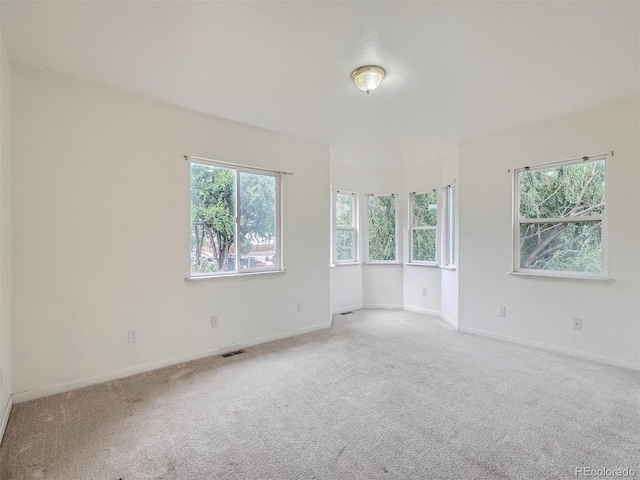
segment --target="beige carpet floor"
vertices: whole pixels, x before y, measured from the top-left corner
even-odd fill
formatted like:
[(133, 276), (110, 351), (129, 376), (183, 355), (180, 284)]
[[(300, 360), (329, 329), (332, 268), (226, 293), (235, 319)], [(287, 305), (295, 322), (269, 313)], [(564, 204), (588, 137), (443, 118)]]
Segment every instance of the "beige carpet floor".
[(364, 310), (348, 316), (337, 316), (331, 329), (246, 349), (244, 354), (228, 358), (211, 357), (25, 403), (14, 405), (0, 453), (0, 479), (5, 480), (47, 479), (80, 480), (205, 479), (209, 480), (288, 479), (575, 479), (577, 468), (632, 468), (640, 479), (640, 425), (639, 374), (631, 371), (530, 348), (457, 333), (436, 318), (409, 312)]

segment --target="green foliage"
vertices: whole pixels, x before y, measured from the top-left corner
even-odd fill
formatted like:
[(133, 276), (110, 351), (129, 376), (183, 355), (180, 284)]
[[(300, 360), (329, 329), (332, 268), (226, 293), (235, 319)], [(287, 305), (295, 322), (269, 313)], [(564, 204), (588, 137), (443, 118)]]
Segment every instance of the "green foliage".
[[(595, 272), (601, 271), (602, 255), (601, 221), (585, 221), (590, 217), (603, 214), (605, 206), (605, 164), (603, 160), (543, 169), (526, 171), (519, 173), (520, 208), (519, 213), (521, 220), (534, 219), (549, 219), (549, 222), (535, 223), (521, 223), (520, 240), (521, 268), (558, 271)], [(584, 221), (575, 222), (576, 217)]]
[(419, 228), (422, 227), (435, 227), (437, 224), (437, 192), (433, 192), (413, 194), (411, 197), (412, 207), (412, 226), (417, 228), (412, 229), (412, 246), (413, 250), (412, 261), (421, 261), (436, 262), (436, 254), (437, 236), (435, 228)]
[[(206, 273), (227, 270), (230, 250), (235, 241), (236, 170), (193, 163), (191, 167), (191, 227), (192, 273)], [(240, 229), (241, 253), (250, 252), (252, 241), (270, 241), (275, 237), (276, 189), (276, 177), (240, 172), (241, 222)], [(205, 251), (213, 258), (204, 255)]]
[(217, 264), (217, 270), (222, 270), (226, 268), (229, 251), (234, 242), (235, 230), (234, 214), (235, 208), (235, 170), (192, 163), (191, 168), (191, 219), (192, 233), (191, 237), (193, 262), (193, 272), (211, 271), (213, 266), (203, 264), (202, 257), (204, 247), (210, 249)]
[(349, 227), (354, 226), (354, 198), (352, 194), (344, 193), (337, 193), (336, 198), (336, 225), (339, 227)]
[(413, 241), (413, 261), (436, 262), (436, 229), (414, 229), (412, 241)]
[(240, 188), (241, 220), (240, 230), (241, 240), (241, 254), (249, 254), (253, 242), (262, 242), (270, 243), (275, 236), (276, 226), (275, 222), (276, 206), (276, 178), (271, 176), (240, 172)]
[(396, 260), (396, 196), (371, 196), (368, 203), (369, 217), (369, 259), (373, 261), (392, 261)]
[(437, 226), (437, 193), (435, 192), (421, 193), (412, 195), (413, 227), (429, 226)]
[(336, 250), (337, 261), (355, 261), (354, 254), (354, 248), (355, 234), (353, 229), (342, 229), (338, 228), (336, 232), (336, 237), (337, 252)]

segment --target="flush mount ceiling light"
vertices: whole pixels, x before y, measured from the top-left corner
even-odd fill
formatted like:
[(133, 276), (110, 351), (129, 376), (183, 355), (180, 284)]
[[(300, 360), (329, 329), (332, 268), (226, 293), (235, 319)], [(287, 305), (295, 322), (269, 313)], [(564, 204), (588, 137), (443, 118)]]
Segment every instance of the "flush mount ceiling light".
[(382, 67), (369, 65), (360, 67), (353, 71), (351, 77), (358, 89), (364, 91), (368, 94), (379, 86), (384, 77), (386, 72)]

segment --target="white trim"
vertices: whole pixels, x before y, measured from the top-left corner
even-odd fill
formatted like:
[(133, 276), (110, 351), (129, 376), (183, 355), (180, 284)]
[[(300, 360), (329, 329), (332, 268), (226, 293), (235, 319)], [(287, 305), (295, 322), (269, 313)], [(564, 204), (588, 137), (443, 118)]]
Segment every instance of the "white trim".
[(338, 263), (331, 265), (331, 267), (353, 266), (361, 265), (361, 263), (359, 262), (342, 262)]
[(413, 266), (432, 267), (439, 267), (439, 265), (437, 263), (433, 262), (428, 262), (430, 263), (425, 262), (419, 263), (421, 262), (408, 262), (403, 265), (409, 266)]
[(362, 304), (358, 304), (356, 305), (346, 306), (340, 307), (333, 309), (332, 314), (338, 314), (347, 312), (351, 311), (360, 310), (363, 308)]
[(463, 333), (481, 336), (497, 340), (555, 352), (571, 356), (629, 369), (633, 370), (640, 371), (640, 364), (594, 354), (582, 351), (574, 350), (550, 344), (514, 337), (493, 332), (464, 326), (459, 326), (458, 330)]
[(403, 310), (435, 316), (443, 320), (445, 323), (456, 331), (458, 330), (458, 323), (440, 311), (404, 305)]
[(404, 306), (400, 304), (363, 304), (361, 309), (370, 309), (391, 310), (403, 310)]
[(426, 314), (434, 316), (440, 316), (440, 312), (435, 310), (428, 309), (406, 305), (404, 305), (402, 310)]
[(400, 266), (404, 265), (401, 262), (397, 261), (368, 261), (364, 262), (364, 265), (396, 265)]
[(294, 175), (290, 172), (273, 170), (268, 168), (249, 166), (241, 164), (218, 160), (215, 160), (202, 157), (188, 155), (184, 155), (183, 158), (186, 160), (191, 162), (207, 164), (224, 168), (234, 167), (238, 168), (242, 168), (273, 173), (287, 175)]
[(441, 318), (451, 326), (454, 330), (458, 331), (459, 329), (458, 321), (455, 320), (443, 313), (440, 313)]
[(439, 265), (439, 269), (440, 268), (444, 270), (454, 271), (457, 270), (457, 266), (455, 265)]
[(265, 269), (264, 271), (249, 270), (244, 273), (242, 271), (237, 273), (227, 273), (215, 275), (206, 275), (206, 274), (187, 277), (185, 279), (186, 282), (191, 282), (195, 281), (216, 279), (229, 278), (243, 277), (248, 276), (263, 275), (274, 274), (283, 274), (287, 272), (284, 269), (280, 270)]
[(331, 327), (331, 320), (327, 324), (322, 324), (249, 340), (211, 349), (146, 363), (111, 372), (89, 376), (43, 387), (12, 394), (14, 403), (19, 403), (64, 392), (134, 375), (210, 356), (219, 355), (231, 351), (277, 340), (325, 329)]
[(13, 397), (14, 396), (10, 395), (2, 418), (2, 422), (0, 425), (0, 446), (2, 443), (3, 439), (6, 429), (12, 408), (13, 404)]
[(441, 234), (443, 238), (441, 251), (444, 265), (450, 266), (455, 268), (455, 264), (457, 260), (455, 240), (457, 238), (455, 220), (456, 222), (455, 208), (456, 202), (455, 198), (457, 189), (454, 181), (453, 183), (444, 187), (443, 198), (443, 203), (444, 207), (442, 212), (445, 217), (444, 223), (444, 227)]
[(577, 280), (597, 281), (604, 282), (612, 282), (615, 280), (609, 277), (593, 276), (584, 276), (564, 274), (540, 273), (534, 273), (527, 271), (519, 271), (517, 272), (507, 272), (508, 275), (516, 276), (529, 277), (554, 278), (558, 279)]

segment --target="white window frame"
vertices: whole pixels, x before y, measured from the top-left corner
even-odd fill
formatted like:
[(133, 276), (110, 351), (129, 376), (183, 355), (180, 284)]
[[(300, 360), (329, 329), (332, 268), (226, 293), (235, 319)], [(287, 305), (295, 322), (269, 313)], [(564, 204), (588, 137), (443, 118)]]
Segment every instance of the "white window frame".
[(443, 202), (443, 207), (442, 211), (445, 217), (444, 226), (443, 257), (443, 267), (455, 268), (457, 259), (456, 256), (456, 227), (455, 222), (456, 214), (455, 209), (456, 203), (456, 185), (453, 183), (444, 187)]
[[(284, 272), (283, 251), (283, 227), (282, 182), (283, 172), (279, 172), (261, 168), (254, 168), (236, 164), (198, 158), (187, 157), (189, 166), (189, 182), (191, 182), (191, 166), (195, 164), (227, 169), (235, 171), (235, 207), (234, 250), (236, 257), (234, 271), (228, 271), (196, 273), (191, 272), (191, 247), (189, 247), (189, 273), (188, 280), (211, 278), (220, 278), (232, 276), (251, 275), (265, 273), (271, 273)], [(240, 268), (242, 263), (242, 255), (240, 251), (240, 240), (239, 235), (241, 223), (240, 180), (241, 173), (247, 173), (275, 177), (275, 229), (276, 233), (275, 246), (276, 251), (275, 255), (276, 261), (273, 266), (266, 267)]]
[[(436, 189), (417, 192), (411, 192), (409, 195), (409, 253), (410, 251), (409, 260), (410, 264), (435, 266), (438, 265), (439, 255), (439, 235), (440, 231), (439, 227), (440, 221), (440, 201), (438, 193)], [(421, 195), (430, 194), (435, 192), (436, 198), (436, 205), (437, 209), (436, 216), (436, 225), (432, 226), (414, 226), (413, 222), (414, 218), (414, 199), (416, 195)], [(413, 239), (415, 230), (434, 230), (436, 242), (435, 248), (436, 258), (432, 261), (418, 260), (414, 259), (414, 244)]]
[[(365, 242), (366, 246), (366, 264), (401, 264), (399, 252), (399, 244), (401, 240), (399, 237), (400, 233), (399, 226), (399, 207), (398, 194), (390, 193), (392, 194), (366, 194), (367, 205), (366, 203), (367, 216), (366, 240)], [(395, 222), (394, 226), (395, 250), (394, 252), (395, 258), (394, 260), (374, 260), (370, 259), (369, 245), (370, 241), (369, 222), (369, 200), (374, 197), (393, 197), (395, 206)]]
[[(580, 278), (589, 279), (607, 279), (608, 271), (608, 223), (607, 219), (608, 203), (608, 181), (607, 154), (577, 158), (555, 162), (551, 162), (537, 165), (518, 168), (514, 169), (512, 178), (513, 188), (513, 260), (512, 273), (518, 274), (547, 277)], [(605, 204), (603, 214), (591, 216), (521, 219), (519, 214), (520, 210), (519, 174), (525, 171), (550, 169), (565, 166), (601, 160), (605, 162)], [(601, 247), (602, 251), (601, 272), (585, 272), (530, 269), (520, 267), (521, 258), (520, 235), (521, 224), (542, 223), (573, 223), (592, 222), (600, 220), (601, 228)]]
[[(359, 263), (359, 247), (358, 249), (359, 235), (358, 229), (359, 221), (359, 213), (358, 215), (359, 204), (358, 193), (342, 190), (335, 190), (334, 192), (332, 205), (333, 211), (333, 225), (332, 260), (334, 265), (356, 264)], [(352, 199), (352, 227), (339, 227), (337, 224), (337, 203), (338, 195), (351, 195)], [(340, 230), (348, 230), (353, 231), (354, 243), (353, 241), (352, 255), (353, 259), (345, 260), (338, 260), (337, 247), (338, 231)]]

